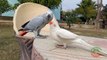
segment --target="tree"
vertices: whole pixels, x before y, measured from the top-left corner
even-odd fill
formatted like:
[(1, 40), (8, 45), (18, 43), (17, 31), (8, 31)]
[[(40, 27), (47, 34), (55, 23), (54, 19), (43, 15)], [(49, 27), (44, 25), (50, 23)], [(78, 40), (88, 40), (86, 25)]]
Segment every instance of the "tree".
[(69, 30), (70, 29), (72, 21), (71, 17), (72, 19), (71, 14), (71, 12), (69, 10), (68, 13), (67, 11), (65, 15), (67, 26), (69, 26)]
[(19, 1), (18, 5), (17, 3), (15, 7), (19, 5), (20, 4), (27, 2), (32, 2), (41, 4), (47, 6), (47, 7), (52, 9), (56, 8), (60, 5), (61, 1), (62, 0), (17, 0)]
[(86, 21), (86, 23), (88, 23), (90, 19), (91, 18), (95, 18), (96, 14), (96, 6), (95, 2), (94, 2), (91, 0), (81, 0), (83, 1), (79, 4), (76, 4), (80, 7), (76, 8), (76, 12), (79, 16), (84, 17), (84, 18)]
[(68, 11), (64, 12), (66, 11), (62, 11), (62, 17), (63, 21), (65, 21), (66, 22), (68, 27), (69, 27), (69, 30), (71, 28), (71, 24), (76, 23), (77, 23), (78, 20), (81, 20), (79, 19), (78, 18), (77, 15), (74, 10), (70, 10)]
[(39, 3), (48, 7), (52, 9), (58, 7), (61, 2), (61, 0), (34, 0), (35, 3)]
[(107, 28), (107, 3), (105, 7), (104, 5), (102, 12), (101, 10), (102, 14), (102, 18), (103, 18), (102, 24), (102, 28)]
[(5, 12), (11, 9), (9, 3), (8, 5), (8, 1), (6, 0), (0, 0), (0, 15)]
[(96, 29), (98, 30), (100, 26), (99, 25), (99, 19), (101, 19), (101, 12), (102, 4), (102, 0), (97, 0), (97, 14), (95, 22)]
[(104, 5), (102, 12), (104, 21), (106, 18), (107, 20), (107, 3), (105, 7)]

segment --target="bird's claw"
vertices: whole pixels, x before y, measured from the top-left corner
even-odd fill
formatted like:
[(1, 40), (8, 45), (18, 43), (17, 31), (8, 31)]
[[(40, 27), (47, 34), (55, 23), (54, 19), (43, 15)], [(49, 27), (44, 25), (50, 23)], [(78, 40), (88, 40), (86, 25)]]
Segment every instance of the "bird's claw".
[(68, 48), (63, 46), (65, 45), (61, 45), (57, 44), (56, 47), (59, 48), (65, 49)]
[(44, 39), (48, 37), (43, 35), (40, 35), (36, 36), (36, 38), (39, 38)]

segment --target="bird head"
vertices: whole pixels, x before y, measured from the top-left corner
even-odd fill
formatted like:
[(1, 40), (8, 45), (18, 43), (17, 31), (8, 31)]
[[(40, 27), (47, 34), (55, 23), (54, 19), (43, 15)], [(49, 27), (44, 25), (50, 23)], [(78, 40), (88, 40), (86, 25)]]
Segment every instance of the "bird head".
[(50, 21), (49, 23), (50, 27), (50, 30), (54, 30), (55, 29), (58, 27), (57, 24), (56, 25), (54, 21)]
[(58, 23), (57, 23), (54, 21), (50, 21), (49, 24), (51, 29), (53, 29), (60, 28)]
[(46, 15), (49, 21), (51, 21), (53, 18), (53, 12), (50, 10), (49, 9), (46, 13)]
[(52, 21), (50, 21), (49, 24), (51, 26), (56, 27), (55, 23)]

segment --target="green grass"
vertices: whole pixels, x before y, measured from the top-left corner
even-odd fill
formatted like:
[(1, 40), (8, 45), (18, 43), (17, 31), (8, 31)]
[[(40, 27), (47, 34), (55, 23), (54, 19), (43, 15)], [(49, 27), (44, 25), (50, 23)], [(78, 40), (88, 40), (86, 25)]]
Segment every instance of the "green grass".
[(18, 43), (15, 39), (14, 32), (12, 26), (12, 24), (0, 24), (0, 60), (19, 60), (19, 47)]

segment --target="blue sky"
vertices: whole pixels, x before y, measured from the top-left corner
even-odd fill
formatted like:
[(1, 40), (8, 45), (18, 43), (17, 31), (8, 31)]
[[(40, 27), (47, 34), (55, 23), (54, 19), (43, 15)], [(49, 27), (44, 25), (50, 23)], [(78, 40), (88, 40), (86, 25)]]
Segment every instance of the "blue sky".
[[(62, 0), (62, 8), (64, 11), (74, 9), (79, 6), (75, 5), (78, 4), (82, 1), (82, 0)], [(103, 4), (106, 5), (107, 4), (107, 0), (103, 0)], [(95, 1), (97, 0), (92, 0)]]

